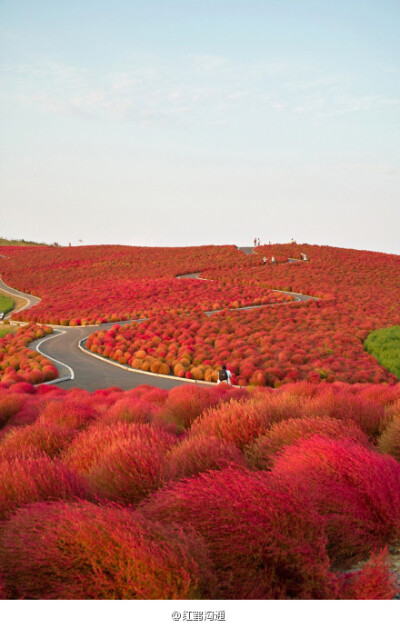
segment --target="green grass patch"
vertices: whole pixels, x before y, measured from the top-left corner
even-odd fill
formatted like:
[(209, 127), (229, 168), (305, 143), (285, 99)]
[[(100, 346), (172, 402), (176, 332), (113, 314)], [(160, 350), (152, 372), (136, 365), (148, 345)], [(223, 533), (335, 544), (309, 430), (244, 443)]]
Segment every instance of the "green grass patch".
[(10, 297), (6, 296), (0, 294), (0, 312), (2, 312), (6, 313), (11, 310), (14, 306), (14, 302)]
[(370, 333), (364, 343), (364, 348), (372, 355), (376, 358), (380, 365), (385, 367), (399, 379), (400, 379), (400, 326), (395, 326), (393, 327), (376, 330)]

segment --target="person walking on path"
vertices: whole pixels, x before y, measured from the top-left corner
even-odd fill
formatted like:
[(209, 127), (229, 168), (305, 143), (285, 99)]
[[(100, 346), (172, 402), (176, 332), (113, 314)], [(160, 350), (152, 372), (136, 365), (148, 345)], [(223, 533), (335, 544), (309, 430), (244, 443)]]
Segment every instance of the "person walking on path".
[(228, 370), (227, 369), (226, 365), (224, 365), (218, 374), (218, 382), (216, 383), (227, 383), (231, 386), (231, 381), (232, 373)]

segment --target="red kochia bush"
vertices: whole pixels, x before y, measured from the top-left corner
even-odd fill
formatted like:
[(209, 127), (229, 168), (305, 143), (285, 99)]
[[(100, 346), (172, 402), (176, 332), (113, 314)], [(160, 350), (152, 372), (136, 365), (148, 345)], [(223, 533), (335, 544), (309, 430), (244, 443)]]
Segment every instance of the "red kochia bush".
[(231, 467), (218, 471), (212, 471), (195, 478), (184, 480), (159, 491), (145, 502), (139, 510), (147, 517), (165, 523), (173, 522), (192, 527), (203, 536), (208, 545), (224, 597), (231, 599), (303, 599), (326, 598), (332, 594), (328, 560), (325, 550), (326, 540), (322, 521), (314, 510), (304, 494), (288, 487), (278, 488), (271, 485), (267, 472), (253, 472)]
[(140, 399), (126, 397), (116, 402), (109, 410), (100, 416), (99, 422), (103, 423), (112, 424), (117, 422), (134, 423), (149, 423), (154, 413), (154, 406), (141, 399)]
[(241, 449), (257, 438), (267, 430), (270, 424), (264, 405), (263, 400), (249, 400), (241, 401), (231, 400), (229, 403), (220, 405), (207, 411), (193, 423), (190, 433), (193, 437), (203, 436), (204, 437), (215, 437), (221, 440), (231, 442)]
[(168, 397), (164, 405), (161, 416), (166, 420), (171, 421), (185, 429), (189, 427), (194, 420), (207, 408), (219, 402), (212, 390), (207, 389), (194, 385), (184, 385), (172, 389), (169, 393)]
[(213, 469), (220, 469), (232, 463), (239, 465), (245, 466), (245, 460), (241, 451), (233, 444), (213, 437), (203, 436), (192, 438), (188, 437), (171, 450), (168, 462), (168, 466), (167, 473), (169, 478), (174, 479), (185, 477), (193, 476), (201, 472)]
[(285, 420), (273, 425), (267, 433), (248, 446), (246, 453), (246, 457), (252, 466), (261, 469), (267, 469), (271, 467), (274, 457), (286, 446), (296, 442), (301, 439), (316, 435), (325, 436), (336, 439), (350, 439), (359, 442), (368, 447), (368, 440), (365, 434), (351, 421), (347, 423), (330, 417), (310, 417)]
[(149, 425), (131, 424), (137, 429), (131, 431), (127, 437), (114, 440), (102, 453), (90, 470), (88, 476), (88, 482), (94, 493), (103, 498), (124, 504), (135, 504), (162, 485), (166, 479), (166, 453), (176, 442), (176, 437), (162, 429), (157, 429)]
[(338, 441), (315, 436), (286, 447), (276, 459), (271, 474), (271, 479), (277, 478), (296, 489), (309, 495), (318, 511), (324, 517), (329, 543), (329, 552), (332, 560), (337, 564), (351, 563), (367, 557), (368, 553), (377, 547), (382, 547), (397, 538), (400, 533), (400, 464), (388, 456), (383, 456), (353, 441)]
[(46, 454), (51, 457), (58, 455), (72, 440), (76, 434), (77, 431), (55, 425), (45, 425), (38, 423), (13, 429), (8, 432), (0, 442), (0, 459), (11, 459), (15, 457), (31, 457), (35, 451), (37, 455)]
[(171, 448), (176, 442), (176, 437), (161, 429), (146, 425), (120, 423), (116, 423), (112, 425), (104, 425), (95, 423), (89, 427), (88, 431), (81, 432), (77, 438), (73, 441), (70, 447), (63, 452), (62, 457), (66, 465), (83, 474), (89, 473), (92, 468), (100, 464), (105, 453), (114, 448), (125, 441), (136, 441), (140, 436), (144, 437), (148, 436), (148, 440), (154, 440), (154, 443), (166, 444)]
[(391, 571), (388, 552), (386, 549), (377, 554), (373, 554), (368, 562), (359, 570), (342, 576), (340, 584), (340, 591), (339, 595), (340, 599), (375, 600), (393, 600), (400, 589), (397, 579), (396, 574)]
[(5, 391), (0, 394), (0, 428), (4, 426), (12, 416), (18, 413), (21, 408), (23, 404), (23, 399), (22, 395), (18, 394), (13, 394)]
[(20, 510), (6, 523), (0, 551), (0, 567), (4, 570), (6, 582), (5, 587), (8, 598), (58, 599), (195, 599), (215, 596), (215, 586), (205, 546), (201, 539), (177, 529), (171, 530), (147, 521), (142, 517), (127, 510), (112, 506), (98, 506), (85, 502), (72, 503), (39, 503)]
[(0, 519), (6, 518), (14, 509), (33, 502), (61, 499), (67, 500), (76, 497), (85, 498), (88, 494), (86, 482), (58, 461), (54, 461), (45, 455), (38, 458), (5, 460), (0, 463)]
[(55, 400), (48, 403), (40, 414), (39, 421), (43, 423), (57, 425), (73, 429), (79, 429), (87, 427), (89, 423), (97, 417), (95, 411), (88, 403), (80, 403), (74, 400), (66, 398), (60, 400)]

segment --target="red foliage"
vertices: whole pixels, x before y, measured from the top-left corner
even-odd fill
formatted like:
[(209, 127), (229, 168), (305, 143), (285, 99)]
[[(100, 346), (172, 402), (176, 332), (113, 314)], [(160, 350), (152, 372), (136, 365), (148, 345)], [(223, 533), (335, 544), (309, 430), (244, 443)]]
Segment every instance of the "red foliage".
[(315, 436), (286, 447), (275, 459), (271, 477), (291, 486), (309, 495), (318, 511), (324, 517), (329, 543), (328, 549), (332, 561), (339, 565), (364, 559), (370, 551), (377, 547), (382, 547), (397, 538), (400, 533), (400, 464), (392, 458), (381, 455), (355, 442), (349, 441), (338, 441)]
[(176, 443), (176, 437), (162, 429), (156, 429), (149, 425), (131, 424), (132, 429), (127, 437), (114, 438), (111, 444), (103, 449), (101, 456), (89, 470), (88, 477), (89, 486), (98, 497), (108, 499), (123, 504), (136, 504), (147, 495), (161, 486), (166, 480), (166, 452)]
[(396, 575), (391, 571), (388, 552), (385, 548), (379, 554), (373, 554), (365, 565), (360, 570), (346, 574), (340, 581), (340, 590), (339, 599), (362, 600), (393, 600), (400, 591), (400, 587), (397, 581)]
[(297, 493), (289, 487), (278, 490), (271, 485), (266, 472), (252, 472), (236, 468), (228, 468), (220, 471), (212, 471), (195, 478), (179, 482), (155, 494), (139, 510), (147, 517), (164, 523), (173, 522), (192, 527), (203, 536), (208, 545), (224, 597), (231, 599), (306, 599), (325, 598), (332, 595), (332, 581), (329, 571), (329, 563), (325, 550), (325, 537), (321, 520), (303, 495)]
[(241, 450), (262, 434), (266, 432), (270, 425), (270, 419), (261, 400), (251, 400), (240, 401), (232, 400), (228, 403), (223, 403), (218, 406), (207, 411), (200, 417), (194, 421), (190, 431), (191, 437), (214, 437), (234, 444)]
[(167, 474), (170, 479), (175, 479), (197, 475), (199, 473), (213, 469), (220, 469), (232, 464), (245, 466), (245, 460), (241, 451), (233, 444), (213, 437), (205, 436), (201, 436), (193, 438), (186, 438), (171, 450), (168, 462)]
[(68, 500), (76, 497), (85, 498), (88, 494), (86, 482), (78, 477), (76, 473), (66, 467), (61, 463), (43, 455), (36, 458), (4, 460), (0, 462), (0, 519), (7, 518), (13, 510), (27, 504), (39, 501), (47, 501), (61, 499)]
[(154, 406), (140, 398), (136, 398), (124, 397), (111, 406), (108, 410), (101, 415), (97, 421), (106, 424), (111, 424), (119, 422), (124, 423), (149, 423), (153, 417), (155, 408)]
[(172, 530), (148, 522), (142, 517), (127, 510), (112, 506), (98, 506), (86, 502), (72, 503), (34, 504), (16, 513), (5, 525), (0, 552), (0, 563), (6, 574), (5, 590), (8, 598), (53, 599), (196, 599), (215, 595), (216, 589), (205, 547), (200, 538), (176, 528)]
[(203, 411), (212, 406), (217, 404), (219, 400), (214, 391), (194, 385), (187, 385), (174, 388), (170, 390), (165, 402), (160, 416), (166, 420), (174, 423), (178, 426), (187, 429), (192, 423)]
[(46, 404), (39, 417), (39, 422), (45, 424), (57, 425), (61, 427), (72, 429), (81, 429), (86, 427), (97, 417), (96, 413), (89, 403), (83, 403), (74, 400), (72, 394), (68, 397), (61, 400), (53, 400)]
[(273, 425), (266, 434), (260, 437), (246, 448), (246, 457), (252, 466), (261, 469), (268, 469), (272, 466), (275, 456), (285, 447), (302, 439), (316, 435), (329, 437), (337, 440), (348, 439), (358, 442), (368, 447), (368, 440), (364, 433), (351, 421), (347, 423), (331, 417), (310, 417), (305, 419), (300, 418), (285, 420)]
[(0, 443), (0, 460), (16, 458), (21, 457), (26, 458), (46, 454), (50, 457), (57, 456), (73, 439), (77, 432), (71, 429), (56, 425), (36, 423), (34, 424), (12, 429), (6, 433)]

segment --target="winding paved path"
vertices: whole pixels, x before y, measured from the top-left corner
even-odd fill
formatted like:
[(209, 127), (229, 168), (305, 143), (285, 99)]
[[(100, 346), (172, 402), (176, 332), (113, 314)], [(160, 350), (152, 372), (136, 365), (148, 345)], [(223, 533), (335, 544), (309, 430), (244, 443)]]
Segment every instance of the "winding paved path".
[[(77, 387), (92, 392), (96, 390), (116, 386), (124, 390), (129, 390), (143, 384), (149, 385), (168, 390), (178, 386), (195, 383), (194, 381), (170, 376), (161, 376), (131, 369), (91, 353), (81, 347), (82, 342), (92, 333), (101, 329), (109, 329), (117, 323), (113, 322), (100, 325), (81, 327), (64, 327), (53, 325), (54, 333), (31, 344), (30, 347), (37, 350), (52, 361), (58, 369), (59, 379), (47, 383), (57, 383), (61, 388), (68, 389)], [(23, 293), (8, 286), (0, 279), (0, 289), (12, 295), (26, 299), (26, 305), (18, 310), (27, 309), (39, 303), (41, 299), (29, 294)], [(292, 295), (299, 301), (315, 300), (317, 298), (297, 293), (274, 290), (274, 291)], [(244, 254), (254, 254), (253, 247), (238, 247)], [(199, 273), (191, 273), (178, 277), (198, 278)], [(267, 304), (262, 306), (250, 306), (236, 309), (250, 309), (271, 306)], [(213, 384), (205, 382), (195, 382), (201, 386), (208, 386)], [(121, 321), (120, 324), (127, 324), (131, 321)], [(210, 315), (217, 312), (213, 311), (205, 314)], [(11, 317), (11, 311), (6, 318)]]

